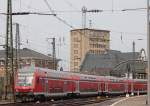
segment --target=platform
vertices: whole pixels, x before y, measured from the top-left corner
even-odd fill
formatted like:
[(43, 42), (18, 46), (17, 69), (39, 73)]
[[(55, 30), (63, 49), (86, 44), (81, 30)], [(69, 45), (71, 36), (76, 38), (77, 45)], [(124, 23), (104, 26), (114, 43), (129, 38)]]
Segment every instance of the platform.
[(15, 102), (10, 101), (0, 100), (0, 105), (5, 104), (11, 104)]
[(84, 106), (149, 106), (147, 105), (146, 104), (146, 96), (144, 95), (140, 96), (136, 96), (130, 97), (122, 97), (109, 100), (99, 103), (92, 104), (86, 105)]
[(116, 102), (109, 106), (149, 106), (147, 105), (146, 104), (146, 97), (148, 96), (135, 96), (133, 97), (128, 97), (120, 100)]

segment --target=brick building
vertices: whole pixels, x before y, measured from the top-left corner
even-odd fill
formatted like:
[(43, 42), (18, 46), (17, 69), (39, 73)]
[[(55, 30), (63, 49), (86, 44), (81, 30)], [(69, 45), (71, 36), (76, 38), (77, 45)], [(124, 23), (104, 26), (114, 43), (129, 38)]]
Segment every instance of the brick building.
[[(30, 49), (24, 48), (20, 50), (20, 55), (19, 53), (20, 57), (19, 62), (19, 67), (23, 67), (24, 66), (33, 64), (37, 67), (39, 67), (51, 69), (57, 70), (58, 64), (59, 59), (58, 61), (58, 59), (54, 59), (51, 57), (35, 51)], [(5, 68), (5, 50), (0, 50), (0, 75), (1, 77), (4, 76)], [(15, 56), (14, 57), (15, 59)]]

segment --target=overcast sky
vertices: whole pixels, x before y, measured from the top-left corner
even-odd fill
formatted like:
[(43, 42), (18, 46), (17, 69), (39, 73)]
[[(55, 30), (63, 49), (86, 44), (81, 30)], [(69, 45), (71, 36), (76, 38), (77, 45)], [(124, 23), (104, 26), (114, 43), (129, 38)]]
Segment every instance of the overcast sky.
[[(66, 21), (75, 28), (81, 28), (82, 23), (82, 16), (81, 9), (84, 5), (88, 10), (94, 9), (109, 10), (115, 10), (113, 11), (106, 11), (99, 13), (87, 13), (87, 27), (89, 27), (89, 20), (92, 20), (92, 28), (109, 30), (111, 31), (110, 36), (110, 45), (111, 49), (120, 51), (125, 52), (132, 52), (132, 42), (135, 41), (136, 45), (136, 51), (138, 51), (142, 48), (146, 49), (146, 10), (130, 11), (114, 11), (116, 10), (140, 8), (146, 8), (147, 0), (47, 0), (52, 9), (56, 11), (57, 15)], [(70, 32), (71, 28), (52, 16), (26, 15), (28, 16), (13, 16), (13, 22), (16, 22), (20, 24), (20, 30), (22, 43), (22, 47), (28, 47), (34, 50), (47, 54), (52, 52), (50, 44), (46, 40), (46, 38), (51, 37), (56, 37), (57, 42), (56, 53), (59, 58), (63, 59), (63, 63), (61, 63), (66, 69), (69, 65), (70, 39)], [(13, 4), (13, 12), (43, 12), (50, 13), (50, 11), (45, 2), (45, 0), (12, 0)], [(0, 14), (0, 35), (5, 36), (6, 26), (6, 17)], [(0, 0), (0, 12), (6, 12), (6, 0)], [(0, 37), (0, 44), (4, 44), (4, 39)], [(28, 44), (26, 43), (28, 39)], [(137, 40), (142, 39), (144, 40)]]

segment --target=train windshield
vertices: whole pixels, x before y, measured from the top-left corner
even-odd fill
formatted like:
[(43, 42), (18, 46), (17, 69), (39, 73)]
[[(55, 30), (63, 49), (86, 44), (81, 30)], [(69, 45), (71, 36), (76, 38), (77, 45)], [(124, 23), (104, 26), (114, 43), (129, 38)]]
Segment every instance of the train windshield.
[(34, 75), (33, 70), (30, 69), (32, 68), (22, 68), (24, 69), (20, 69), (18, 72), (17, 78), (18, 76), (17, 81), (17, 85), (20, 86), (31, 86), (32, 85), (33, 75)]

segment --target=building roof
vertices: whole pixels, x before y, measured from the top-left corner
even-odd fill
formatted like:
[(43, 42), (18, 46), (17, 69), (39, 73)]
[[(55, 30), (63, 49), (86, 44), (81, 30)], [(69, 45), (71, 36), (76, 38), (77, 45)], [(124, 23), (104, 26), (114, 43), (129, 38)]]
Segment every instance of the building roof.
[(70, 31), (72, 31), (85, 30), (97, 31), (104, 32), (111, 32), (109, 30), (105, 30), (97, 29), (92, 29), (87, 28), (83, 29), (74, 29)]
[[(35, 51), (27, 48), (22, 48), (24, 49), (20, 49), (20, 57), (23, 58), (32, 58), (37, 59), (50, 60), (51, 59), (52, 61), (53, 58), (49, 56), (43, 54)], [(0, 56), (1, 60), (3, 58), (5, 58), (5, 50), (0, 50)], [(14, 54), (15, 56), (15, 53)]]
[[(100, 68), (107, 69), (112, 69), (119, 63), (123, 61), (132, 60), (133, 60), (133, 52), (122, 53), (119, 51), (111, 50), (109, 51), (105, 54), (95, 55), (97, 54), (90, 54), (88, 53), (85, 57), (85, 58), (82, 63), (81, 68), (80, 66), (81, 71), (85, 71), (83, 70), (90, 71), (94, 69), (94, 68), (96, 69)], [(135, 52), (135, 58), (137, 59), (139, 55), (139, 53), (137, 52)]]

